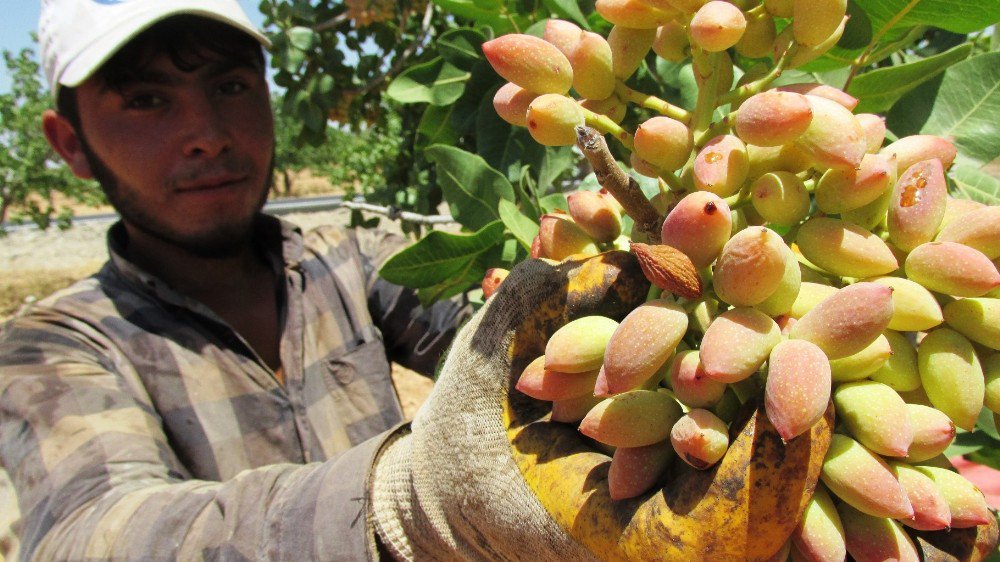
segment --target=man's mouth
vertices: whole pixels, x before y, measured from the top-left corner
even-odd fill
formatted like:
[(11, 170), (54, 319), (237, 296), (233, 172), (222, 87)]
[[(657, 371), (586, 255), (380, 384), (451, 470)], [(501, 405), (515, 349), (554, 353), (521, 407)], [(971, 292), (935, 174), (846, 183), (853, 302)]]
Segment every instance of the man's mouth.
[(177, 191), (183, 192), (204, 191), (228, 188), (240, 183), (248, 177), (244, 174), (224, 173), (225, 174), (206, 175), (190, 181), (182, 182), (178, 184)]

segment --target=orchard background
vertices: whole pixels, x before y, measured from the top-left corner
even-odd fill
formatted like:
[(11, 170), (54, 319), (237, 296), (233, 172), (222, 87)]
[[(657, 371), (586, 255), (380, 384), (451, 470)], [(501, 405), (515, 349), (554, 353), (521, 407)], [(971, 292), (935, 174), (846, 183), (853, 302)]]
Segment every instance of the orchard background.
[[(566, 191), (600, 188), (591, 170), (575, 147), (541, 147), (525, 131), (502, 120), (492, 108), (493, 95), (504, 82), (487, 63), (480, 45), (509, 32), (541, 35), (546, 21), (557, 17), (606, 36), (611, 26), (595, 12), (593, 1), (555, 0), (353, 0), (315, 3), (308, 0), (263, 0), (259, 7), (273, 42), (271, 61), (278, 121), (275, 196), (296, 197), (324, 191), (363, 196), (370, 202), (430, 215), (446, 207), (462, 231), (434, 231), (415, 223), (397, 223), (416, 243), (382, 272), (389, 279), (418, 289), (426, 302), (465, 292), (478, 299), (478, 286), (488, 268), (509, 268), (527, 257), (542, 213), (566, 207)], [(995, 25), (1000, 19), (1000, 3), (977, 0), (858, 0), (847, 3), (850, 18), (836, 47), (804, 66), (783, 73), (773, 84), (817, 82), (841, 88), (861, 101), (855, 111), (885, 116), (888, 141), (923, 132), (951, 138), (959, 154), (947, 177), (951, 196), (1000, 205), (1000, 40)], [(0, 98), (0, 136), (7, 150), (0, 151), (0, 220), (33, 222), (39, 226), (68, 228), (72, 215), (102, 204), (99, 188), (74, 179), (49, 150), (36, 124), (49, 99), (40, 81), (34, 52), (3, 53), (15, 87)], [(650, 53), (625, 84), (687, 110), (693, 110), (699, 93), (691, 61), (671, 62)], [(976, 432), (961, 432), (949, 453), (1000, 469), (1000, 437), (991, 419), (983, 416)], [(9, 297), (14, 304), (70, 279), (33, 283)], [(763, 61), (733, 53), (734, 83)], [(386, 220), (353, 212), (347, 222), (373, 228)], [(632, 128), (648, 115), (631, 106), (623, 122)], [(659, 190), (657, 183), (634, 174), (649, 197)], [(612, 144), (614, 155), (628, 163), (628, 155)], [(755, 0), (735, 0), (742, 9), (752, 8)]]

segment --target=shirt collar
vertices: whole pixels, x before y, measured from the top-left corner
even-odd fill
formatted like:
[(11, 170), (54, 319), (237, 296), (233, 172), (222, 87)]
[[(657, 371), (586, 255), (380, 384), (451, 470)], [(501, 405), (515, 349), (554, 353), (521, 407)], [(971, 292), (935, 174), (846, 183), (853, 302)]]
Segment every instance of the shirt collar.
[[(304, 251), (304, 239), (300, 227), (286, 220), (271, 215), (261, 214), (256, 222), (254, 239), (256, 243), (261, 244), (269, 263), (278, 271), (284, 269), (297, 268), (303, 257)], [(176, 301), (179, 296), (162, 280), (125, 258), (125, 246), (127, 242), (127, 235), (123, 223), (119, 220), (109, 228), (106, 237), (110, 263), (115, 270), (126, 279), (154, 293), (165, 300)]]

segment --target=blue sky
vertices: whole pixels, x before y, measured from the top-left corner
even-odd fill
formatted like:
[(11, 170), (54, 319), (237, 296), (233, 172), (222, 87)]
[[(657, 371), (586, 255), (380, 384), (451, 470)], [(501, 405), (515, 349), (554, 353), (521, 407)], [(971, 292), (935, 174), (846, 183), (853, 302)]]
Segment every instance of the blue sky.
[[(37, 60), (38, 52), (37, 45), (31, 39), (31, 33), (36, 30), (40, 10), (41, 0), (9, 0), (4, 2), (3, 15), (0, 19), (0, 51), (6, 50), (16, 54), (23, 48), (29, 47), (35, 50)], [(257, 9), (260, 0), (239, 0), (253, 22), (260, 27), (264, 18)], [(8, 93), (11, 87), (10, 78), (5, 66), (0, 63), (0, 93)]]

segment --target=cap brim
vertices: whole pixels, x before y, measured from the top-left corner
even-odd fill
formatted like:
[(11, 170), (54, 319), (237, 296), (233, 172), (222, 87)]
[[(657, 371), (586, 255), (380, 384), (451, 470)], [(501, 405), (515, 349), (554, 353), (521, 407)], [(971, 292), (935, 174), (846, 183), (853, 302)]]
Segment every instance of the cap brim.
[(214, 11), (206, 10), (203, 1), (195, 2), (189, 0), (170, 3), (166, 8), (141, 18), (136, 18), (114, 27), (111, 32), (105, 34), (89, 45), (65, 67), (58, 81), (59, 86), (75, 87), (87, 80), (95, 71), (131, 40), (160, 21), (178, 15), (195, 15), (221, 22), (246, 33), (267, 48), (271, 45), (270, 40), (250, 23), (229, 18)]

